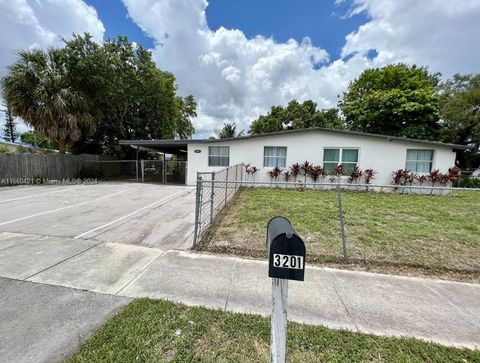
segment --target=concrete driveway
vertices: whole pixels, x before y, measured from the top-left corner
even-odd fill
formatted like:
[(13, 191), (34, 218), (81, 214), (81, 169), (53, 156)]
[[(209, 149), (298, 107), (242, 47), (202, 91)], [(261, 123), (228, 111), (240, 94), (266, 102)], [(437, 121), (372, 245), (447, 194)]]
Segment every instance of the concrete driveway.
[(190, 248), (193, 241), (195, 192), (192, 187), (151, 184), (123, 183), (103, 183), (96, 185), (57, 185), (4, 187), (0, 188), (0, 362), (53, 362), (62, 361), (68, 356), (112, 315), (132, 299), (114, 295), (127, 285), (158, 257), (165, 250)]
[(183, 249), (191, 247), (193, 240), (195, 191), (193, 187), (135, 183), (101, 183), (96, 185), (61, 185), (4, 187), (0, 191), (0, 232), (12, 232), (39, 236), (62, 237), (102, 242), (110, 242), (166, 249)]

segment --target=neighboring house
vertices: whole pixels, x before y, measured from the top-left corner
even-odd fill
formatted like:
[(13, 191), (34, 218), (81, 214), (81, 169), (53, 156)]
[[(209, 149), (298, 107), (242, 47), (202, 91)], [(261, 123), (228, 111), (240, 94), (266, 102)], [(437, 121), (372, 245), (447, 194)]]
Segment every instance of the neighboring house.
[(15, 143), (7, 141), (0, 140), (0, 146), (4, 147), (10, 153), (23, 153), (27, 151), (27, 152), (34, 153), (42, 153), (44, 149), (28, 144), (22, 143)]
[(370, 168), (377, 172), (372, 183), (391, 184), (392, 172), (399, 169), (409, 169), (419, 174), (426, 174), (435, 169), (445, 172), (451, 167), (455, 165), (456, 151), (468, 149), (467, 146), (365, 133), (319, 128), (291, 130), (266, 134), (245, 136), (227, 139), (203, 140), (122, 140), (119, 144), (176, 154), (187, 154), (187, 185), (195, 185), (197, 172), (214, 171), (241, 163), (248, 163), (260, 169), (255, 176), (255, 181), (271, 181), (266, 172), (277, 166), (285, 170), (295, 163), (309, 162), (323, 167), (327, 170), (332, 170), (339, 164), (344, 164), (348, 174), (356, 165), (364, 170)]

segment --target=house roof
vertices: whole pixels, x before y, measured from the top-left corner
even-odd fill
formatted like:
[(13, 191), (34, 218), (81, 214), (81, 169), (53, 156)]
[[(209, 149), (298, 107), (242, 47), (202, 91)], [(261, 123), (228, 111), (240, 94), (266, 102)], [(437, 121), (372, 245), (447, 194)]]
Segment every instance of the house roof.
[(228, 142), (234, 142), (257, 138), (263, 138), (280, 135), (314, 132), (323, 132), (335, 134), (343, 134), (357, 136), (383, 139), (389, 141), (394, 141), (409, 142), (440, 147), (445, 147), (454, 149), (465, 150), (470, 149), (470, 147), (464, 145), (445, 143), (435, 141), (421, 140), (409, 138), (376, 134), (352, 131), (333, 129), (328, 128), (314, 127), (314, 128), (287, 130), (269, 133), (252, 135), (241, 136), (232, 138), (214, 139), (196, 139), (174, 140), (120, 140), (120, 145), (128, 145), (148, 148), (165, 151), (167, 153), (174, 150), (181, 151), (186, 150), (188, 144)]

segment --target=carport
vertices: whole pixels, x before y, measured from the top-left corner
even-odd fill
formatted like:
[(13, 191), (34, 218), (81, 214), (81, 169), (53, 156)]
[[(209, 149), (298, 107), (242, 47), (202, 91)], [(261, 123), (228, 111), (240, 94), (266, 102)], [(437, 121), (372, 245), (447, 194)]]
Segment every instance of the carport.
[[(186, 184), (187, 162), (187, 146), (188, 140), (120, 140), (118, 144), (131, 147), (137, 150), (137, 160), (140, 164), (140, 173), (142, 182), (149, 181), (160, 182), (166, 184)], [(141, 150), (159, 152), (163, 154), (163, 158), (156, 160), (139, 160), (138, 155)]]

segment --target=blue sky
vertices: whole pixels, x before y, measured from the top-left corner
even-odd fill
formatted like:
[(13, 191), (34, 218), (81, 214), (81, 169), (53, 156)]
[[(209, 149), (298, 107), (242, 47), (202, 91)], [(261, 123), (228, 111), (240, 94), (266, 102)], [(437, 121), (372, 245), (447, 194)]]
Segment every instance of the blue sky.
[[(278, 42), (285, 42), (292, 38), (300, 42), (306, 37), (310, 38), (313, 44), (326, 50), (330, 56), (330, 61), (340, 57), (341, 49), (345, 42), (346, 35), (354, 31), (368, 20), (364, 13), (347, 18), (343, 17), (349, 10), (348, 0), (335, 5), (335, 1), (289, 0), (243, 0), (239, 1), (225, 0), (210, 0), (206, 11), (207, 21), (210, 29), (215, 30), (221, 27), (229, 29), (240, 29), (249, 39), (259, 35), (272, 38)], [(105, 27), (105, 37), (112, 37), (125, 34), (132, 41), (143, 44), (146, 48), (153, 48), (155, 43), (153, 39), (142, 31), (138, 25), (127, 15), (128, 11), (123, 2), (119, 0), (86, 0), (86, 3), (94, 7)]]
[(327, 50), (332, 59), (338, 58), (342, 47), (345, 42), (345, 36), (356, 29), (367, 20), (365, 15), (361, 14), (353, 17), (341, 19), (348, 11), (348, 1), (335, 5), (335, 1), (289, 0), (243, 0), (239, 1), (225, 0), (211, 0), (206, 11), (208, 24), (213, 31), (220, 27), (233, 28), (242, 30), (247, 37), (253, 37), (259, 34), (268, 37), (272, 37), (279, 42), (284, 42), (291, 38), (300, 42), (304, 37), (309, 37), (314, 45)]

